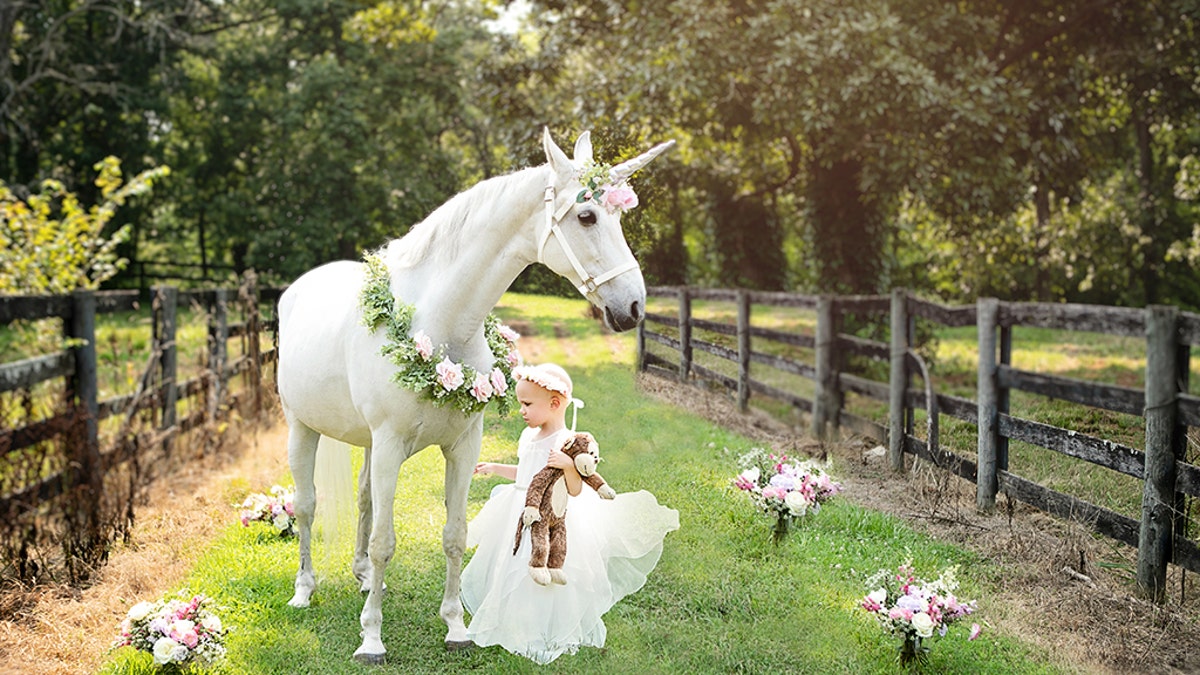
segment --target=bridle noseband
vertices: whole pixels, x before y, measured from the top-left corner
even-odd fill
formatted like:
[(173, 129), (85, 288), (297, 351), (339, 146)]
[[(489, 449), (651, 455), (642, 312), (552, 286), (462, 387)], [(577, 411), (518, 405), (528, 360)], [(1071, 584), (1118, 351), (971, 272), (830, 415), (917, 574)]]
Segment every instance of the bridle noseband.
[(556, 235), (559, 243), (578, 277), (582, 282), (576, 289), (586, 297), (597, 290), (599, 286), (622, 274), (639, 268), (637, 261), (633, 259), (597, 276), (589, 275), (569, 245), (558, 224), (574, 204), (568, 200), (556, 212), (554, 204), (556, 199), (556, 189), (553, 183), (555, 176), (552, 170), (544, 195), (545, 209), (545, 229), (539, 237), (537, 262), (544, 264), (544, 249), (551, 235)]

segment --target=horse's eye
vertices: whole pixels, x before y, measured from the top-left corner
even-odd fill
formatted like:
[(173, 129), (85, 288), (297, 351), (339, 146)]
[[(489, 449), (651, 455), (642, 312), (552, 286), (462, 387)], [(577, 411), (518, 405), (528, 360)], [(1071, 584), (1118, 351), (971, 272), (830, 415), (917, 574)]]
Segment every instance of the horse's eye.
[(578, 218), (581, 223), (585, 225), (591, 225), (596, 223), (596, 215), (594, 211), (590, 210), (585, 210), (578, 213)]

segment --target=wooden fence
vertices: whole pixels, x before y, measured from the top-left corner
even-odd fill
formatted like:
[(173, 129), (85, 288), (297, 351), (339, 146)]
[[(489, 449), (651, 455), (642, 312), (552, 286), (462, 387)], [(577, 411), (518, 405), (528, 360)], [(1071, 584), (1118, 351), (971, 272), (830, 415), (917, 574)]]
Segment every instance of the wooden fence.
[[(11, 423), (17, 417), (9, 413), (0, 431), (0, 475), (6, 480), (0, 494), (0, 516), (8, 525), (55, 514), (64, 495), (72, 494), (71, 509), (98, 510), (107, 477), (121, 466), (152, 451), (169, 460), (176, 441), (191, 430), (225, 420), (232, 410), (256, 413), (264, 407), (264, 395), (273, 385), (273, 378), (264, 382), (263, 369), (276, 359), (274, 339), (263, 345), (263, 332), (274, 333), (276, 321), (262, 318), (262, 307), (265, 303), (272, 318), (279, 289), (257, 289), (251, 275), (241, 288), (182, 292), (173, 287), (157, 287), (151, 295), (153, 321), (146, 363), (133, 392), (99, 399), (96, 316), (136, 310), (142, 298), (137, 291), (79, 292), (65, 296), (0, 296), (0, 326), (23, 320), (61, 319), (67, 349), (0, 365), (0, 394), (9, 394), (9, 401), (23, 399), (32, 411), (30, 391), (39, 383), (60, 381), (65, 384), (62, 400), (51, 402), (54, 412), (35, 420), (26, 419)], [(180, 382), (176, 330), (180, 307), (197, 307), (207, 319), (206, 358), (201, 374)], [(40, 448), (33, 478), (20, 479), (12, 465), (35, 448)], [(230, 358), (229, 340), (241, 340), (241, 355)], [(99, 513), (83, 513), (85, 524), (93, 524)], [(243, 321), (231, 323), (232, 309), (239, 309)], [(240, 374), (243, 385), (236, 393), (231, 385)], [(31, 530), (46, 529), (26, 523)]]
[[(1200, 496), (1200, 468), (1185, 461), (1188, 427), (1200, 427), (1200, 397), (1188, 394), (1190, 347), (1200, 344), (1200, 315), (1164, 306), (1135, 309), (1069, 304), (1015, 303), (986, 298), (974, 305), (949, 307), (917, 299), (899, 288), (889, 296), (845, 297), (667, 287), (649, 288), (650, 299), (677, 298), (678, 310), (674, 316), (648, 313), (638, 333), (638, 368), (666, 377), (709, 382), (733, 392), (742, 411), (753, 394), (772, 398), (811, 415), (811, 434), (823, 439), (833, 425), (888, 443), (888, 461), (895, 470), (904, 469), (904, 452), (917, 456), (976, 484), (976, 507), (984, 512), (994, 508), (998, 491), (1057, 516), (1089, 524), (1096, 532), (1138, 548), (1136, 580), (1146, 595), (1160, 600), (1165, 596), (1167, 565), (1171, 562), (1186, 570), (1200, 573), (1200, 548), (1186, 536), (1186, 497)], [(1025, 371), (1012, 367), (1012, 331), (1016, 325), (1145, 338), (1146, 386), (1136, 389)], [(1008, 441), (1021, 441), (1133, 477), (1142, 483), (1141, 519), (1137, 520), (1036, 483), (1008, 471)], [(946, 326), (977, 326), (978, 368), (976, 400), (938, 393), (915, 343), (915, 318)], [(1083, 433), (1009, 415), (1009, 400), (1015, 390), (1144, 418), (1145, 448), (1137, 449)], [(817, 324), (812, 334), (781, 331), (752, 325), (752, 305), (814, 310)], [(977, 427), (977, 449), (973, 459), (941, 448), (937, 423), (943, 414)], [(771, 385), (752, 375), (761, 365), (811, 380), (814, 392), (807, 398)], [(887, 424), (847, 412), (841, 404), (847, 391), (887, 404)], [(876, 325), (888, 325), (888, 343), (841, 333), (846, 315), (873, 318)], [(692, 300), (721, 301), (736, 304), (736, 324), (695, 318)], [(845, 367), (852, 355), (889, 363), (887, 381), (869, 379)], [(813, 350), (811, 364), (753, 349), (755, 339)], [(694, 362), (695, 349), (737, 364), (736, 378)], [(694, 337), (695, 330), (736, 338), (736, 349)], [(926, 410), (925, 440), (914, 434), (914, 409)], [(647, 341), (668, 346), (679, 358), (669, 360), (647, 349)], [(674, 335), (651, 330), (649, 323), (673, 328)], [(924, 388), (912, 389), (914, 376), (922, 377)]]

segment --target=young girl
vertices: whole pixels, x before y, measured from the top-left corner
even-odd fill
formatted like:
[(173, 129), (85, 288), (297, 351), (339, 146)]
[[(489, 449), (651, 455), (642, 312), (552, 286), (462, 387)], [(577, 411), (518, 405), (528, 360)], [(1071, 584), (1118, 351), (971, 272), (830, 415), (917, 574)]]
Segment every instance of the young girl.
[[(665, 534), (678, 528), (678, 512), (659, 505), (651, 493), (643, 491), (620, 494), (613, 500), (601, 500), (591, 488), (585, 489), (571, 459), (560, 449), (575, 432), (564, 423), (567, 406), (582, 403), (572, 397), (572, 383), (565, 370), (552, 364), (513, 369), (520, 412), (527, 426), (518, 443), (518, 465), (479, 462), (474, 473), (499, 475), (515, 482), (495, 487), (485, 505), (468, 527), (468, 547), (479, 546), (462, 573), (462, 601), (472, 616), (467, 636), (480, 646), (497, 645), (544, 665), (564, 653), (575, 653), (580, 646), (603, 647), (607, 632), (601, 616), (621, 598), (639, 589), (660, 557)], [(512, 549), (514, 529), (524, 508), (525, 491), (534, 475), (547, 465), (562, 469), (571, 495), (566, 513), (567, 551), (564, 566), (566, 584), (538, 585), (529, 573), (530, 537), (525, 535), (515, 556)]]

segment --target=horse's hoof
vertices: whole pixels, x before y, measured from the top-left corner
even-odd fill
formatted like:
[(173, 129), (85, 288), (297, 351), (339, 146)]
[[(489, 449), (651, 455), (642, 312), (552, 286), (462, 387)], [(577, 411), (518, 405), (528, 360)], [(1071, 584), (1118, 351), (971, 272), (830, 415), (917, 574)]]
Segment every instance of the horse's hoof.
[(470, 640), (460, 641), (455, 641), (447, 640), (445, 643), (446, 652), (459, 652), (469, 650), (475, 647), (474, 642)]
[(356, 653), (353, 658), (361, 664), (373, 666), (381, 666), (385, 664), (386, 659), (386, 655), (382, 653), (378, 654), (364, 654)]

